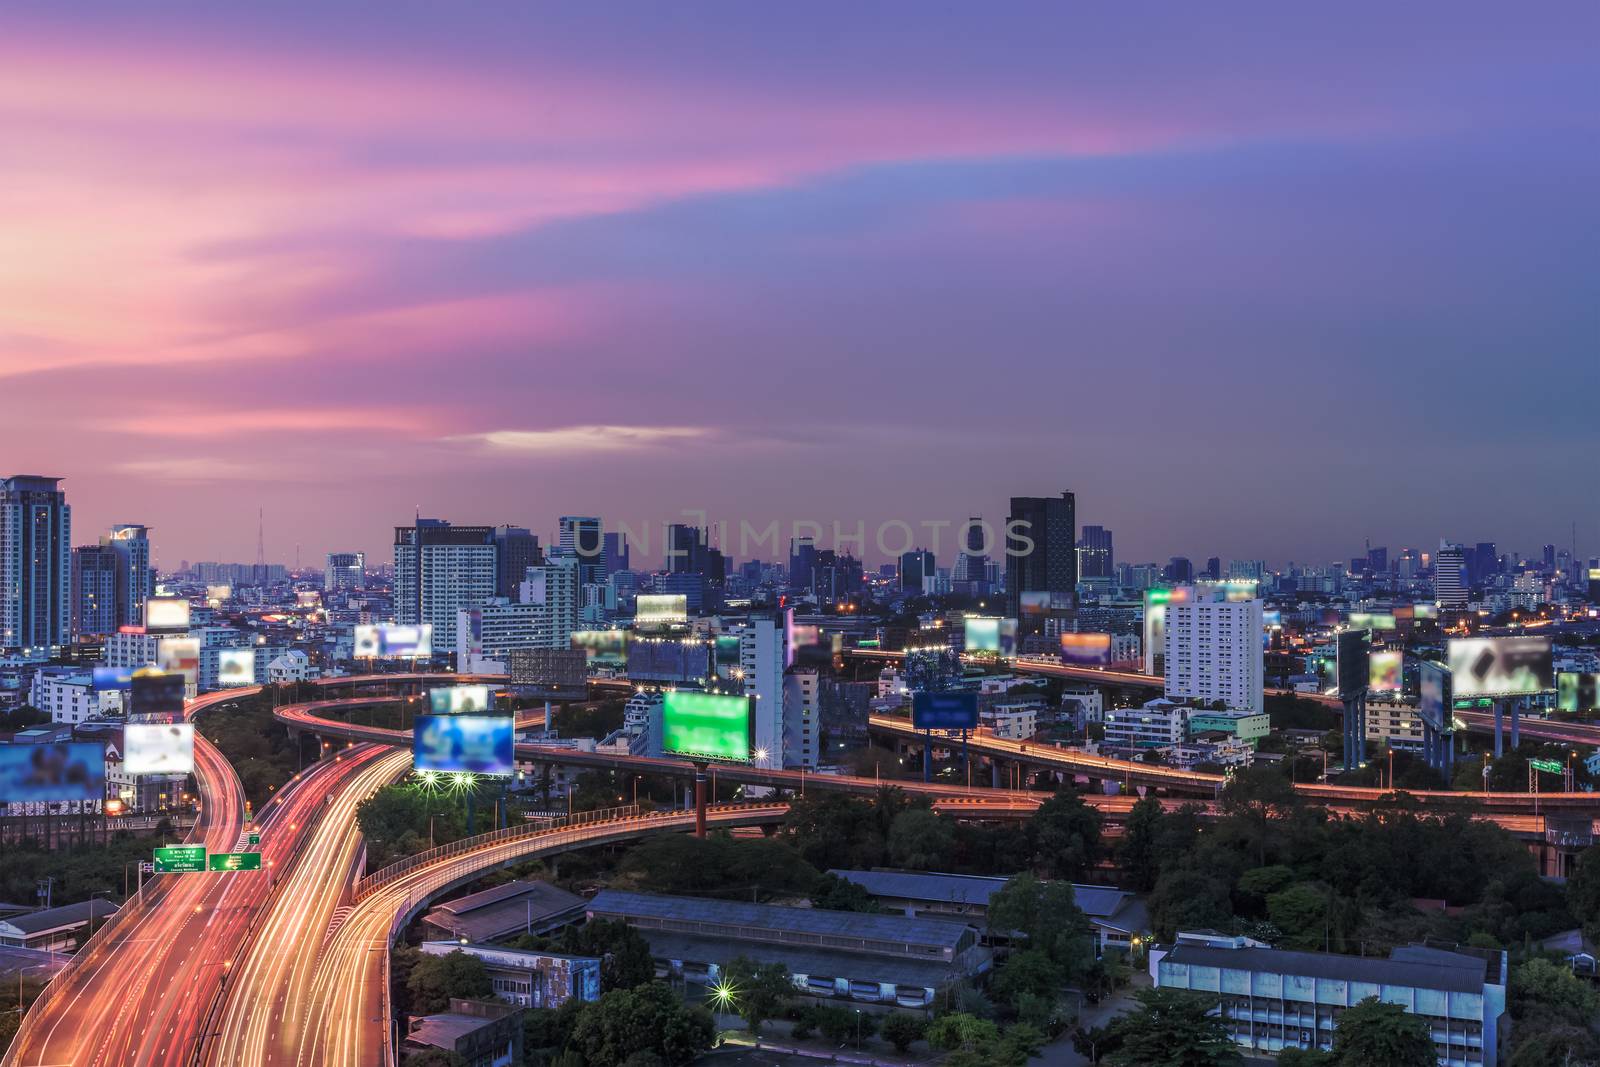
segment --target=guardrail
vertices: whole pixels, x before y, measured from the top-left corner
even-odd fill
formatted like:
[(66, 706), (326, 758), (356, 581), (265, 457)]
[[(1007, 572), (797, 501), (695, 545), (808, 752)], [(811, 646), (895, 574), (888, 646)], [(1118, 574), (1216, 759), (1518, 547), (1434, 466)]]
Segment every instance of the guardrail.
[(410, 871), (429, 863), (493, 844), (537, 835), (552, 830), (614, 820), (639, 815), (637, 804), (577, 813), (558, 819), (538, 819), (523, 825), (505, 828), (451, 842), (400, 860), (362, 878), (357, 882), (352, 895), (354, 901), (359, 903), (373, 892), (403, 876)]

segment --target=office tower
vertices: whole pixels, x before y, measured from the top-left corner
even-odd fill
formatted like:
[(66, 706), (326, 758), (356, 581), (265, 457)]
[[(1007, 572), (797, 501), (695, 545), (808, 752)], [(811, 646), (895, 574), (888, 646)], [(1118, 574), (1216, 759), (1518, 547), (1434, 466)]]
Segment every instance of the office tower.
[(970, 595), (983, 595), (987, 592), (986, 583), (988, 539), (980, 516), (969, 517), (962, 539), (962, 551), (958, 554), (952, 574), (952, 581), (958, 591)]
[(527, 568), (524, 582), (519, 586), (519, 600), (524, 603), (542, 605), (547, 613), (542, 625), (548, 644), (541, 647), (570, 647), (570, 635), (577, 627), (580, 599), (580, 562), (576, 555), (558, 552), (542, 563)]
[[(1468, 589), (1466, 581), (1466, 555), (1463, 545), (1441, 541), (1435, 561), (1435, 600), (1440, 610), (1455, 610), (1466, 609), (1468, 602)], [(1477, 549), (1481, 550), (1484, 546), (1480, 544)], [(1490, 545), (1491, 554), (1494, 546)]]
[(496, 563), (496, 597), (516, 598), (521, 581), (525, 580), (527, 568), (544, 562), (538, 537), (526, 528), (508, 525), (502, 525), (495, 528), (494, 535), (497, 556)]
[(694, 526), (674, 523), (667, 526), (665, 560), (669, 573), (704, 573), (702, 563), (706, 549), (702, 531)]
[(1542, 558), (1543, 566), (1546, 572), (1554, 572), (1556, 569), (1556, 547), (1552, 544), (1545, 544), (1542, 550)]
[(1466, 567), (1463, 577), (1464, 584), (1468, 586), (1482, 585), (1491, 577), (1499, 573), (1500, 569), (1495, 542), (1481, 542), (1476, 544), (1470, 555), (1465, 557)]
[(783, 617), (772, 613), (754, 613), (740, 632), (740, 661), (745, 695), (752, 698), (755, 760), (757, 766), (781, 767), (785, 764), (784, 737), (784, 672), (786, 667), (785, 629)]
[(621, 532), (604, 533), (606, 567), (608, 576), (630, 569), (630, 552), (625, 533)]
[(1059, 498), (1011, 497), (1006, 529), (1006, 587), (1008, 615), (1021, 620), (1022, 593), (1052, 592), (1050, 612), (1064, 611), (1068, 613), (1076, 603), (1077, 569), (1075, 499), (1071, 492), (1062, 492)]
[(363, 590), (365, 581), (365, 558), (363, 552), (336, 552), (327, 554), (324, 575), (324, 590), (328, 592)]
[(118, 562), (116, 602), (117, 625), (142, 625), (144, 603), (154, 592), (154, 581), (147, 527), (136, 524), (119, 524), (112, 527), (108, 534), (102, 537), (101, 544), (111, 549), (116, 555)]
[(1186, 584), (1193, 581), (1195, 576), (1192, 562), (1187, 557), (1171, 556), (1169, 562), (1163, 569), (1163, 577), (1166, 581), (1179, 584)]
[(1198, 701), (1221, 701), (1231, 710), (1263, 711), (1263, 608), (1260, 599), (1232, 602), (1222, 599), (1192, 599), (1181, 602), (1175, 597), (1165, 605), (1164, 661), (1165, 693), (1168, 698)]
[(1266, 575), (1265, 561), (1259, 560), (1234, 559), (1229, 561), (1228, 574), (1229, 579), (1253, 579), (1259, 581)]
[(1079, 580), (1106, 579), (1113, 576), (1115, 567), (1112, 530), (1096, 525), (1085, 525), (1079, 543)]
[(918, 548), (901, 555), (899, 570), (901, 591), (911, 594), (920, 595), (932, 589), (932, 580), (936, 574), (935, 559), (933, 553)]
[(418, 518), (413, 526), (395, 527), (394, 552), (394, 612), (398, 624), (432, 623), (434, 648), (451, 649), (455, 648), (458, 609), (475, 605), (496, 595), (497, 559), (494, 528), (486, 526), (455, 526), (444, 520)]
[(1366, 556), (1367, 569), (1373, 574), (1385, 574), (1389, 572), (1388, 549), (1380, 546), (1375, 548), (1369, 547)]
[(70, 507), (58, 485), (61, 479), (28, 475), (19, 475), (0, 480), (0, 649), (46, 648), (65, 644), (69, 640), (71, 619), (71, 580)]
[(832, 550), (823, 550), (818, 552), (813, 569), (812, 590), (822, 604), (835, 603), (861, 591), (864, 579), (861, 561), (847, 554), (840, 554)]
[(812, 581), (812, 570), (817, 550), (813, 539), (809, 537), (791, 538), (788, 585), (792, 588), (801, 589), (809, 589)]
[(74, 639), (90, 636), (102, 636), (112, 633), (117, 629), (116, 612), (116, 597), (118, 569), (118, 557), (110, 547), (100, 545), (74, 547), (72, 554), (71, 583), (71, 631)]
[(602, 521), (599, 517), (563, 516), (559, 519), (558, 546), (564, 552), (574, 554), (579, 558), (579, 585), (604, 583), (606, 576), (606, 561)]
[(1219, 557), (1208, 557), (1205, 568), (1205, 577), (1213, 581), (1220, 580), (1221, 576), (1221, 563)]

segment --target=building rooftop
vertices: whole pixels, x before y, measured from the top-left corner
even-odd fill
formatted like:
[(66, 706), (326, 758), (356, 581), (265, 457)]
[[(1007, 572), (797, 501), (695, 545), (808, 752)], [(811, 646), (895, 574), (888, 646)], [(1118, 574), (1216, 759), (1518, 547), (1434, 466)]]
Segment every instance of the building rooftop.
[(1230, 948), (1180, 943), (1160, 962), (1256, 972), (1298, 975), (1323, 979), (1431, 989), (1465, 993), (1480, 993), (1486, 981), (1486, 961), (1476, 957), (1431, 948), (1412, 958), (1360, 958), (1333, 954), (1252, 947)]
[(439, 904), (424, 916), (427, 923), (458, 938), (465, 937), (472, 941), (487, 941), (528, 926), (537, 932), (576, 918), (584, 912), (584, 899), (546, 882), (538, 881), (514, 881)]
[(118, 906), (102, 898), (97, 897), (83, 902), (12, 916), (0, 921), (20, 931), (25, 937), (51, 930), (61, 929), (94, 920), (102, 921), (113, 915), (119, 910)]
[(814, 977), (840, 978), (936, 989), (960, 975), (967, 973), (967, 969), (941, 960), (926, 961), (855, 953), (802, 946), (763, 944), (758, 948), (712, 936), (701, 937), (654, 930), (640, 930), (650, 945), (652, 957), (725, 967), (739, 955), (756, 958), (761, 962), (782, 962), (793, 973)]
[(832, 869), (829, 873), (858, 885), (871, 895), (929, 902), (944, 902), (971, 905), (987, 906), (989, 899), (1007, 883), (1007, 878), (893, 870), (858, 870)]

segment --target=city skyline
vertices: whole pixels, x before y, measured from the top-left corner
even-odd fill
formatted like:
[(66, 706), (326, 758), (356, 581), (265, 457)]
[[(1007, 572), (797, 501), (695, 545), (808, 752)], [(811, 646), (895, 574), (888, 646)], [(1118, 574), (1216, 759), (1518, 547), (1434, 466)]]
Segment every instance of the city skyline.
[(257, 508), (266, 508), (271, 555), (382, 548), (383, 529), (418, 511), (466, 522), (528, 522), (572, 512), (671, 522), (685, 506), (752, 523), (1000, 515), (1008, 495), (1073, 489), (1085, 520), (1116, 528), (1125, 559), (1218, 552), (1273, 559), (1335, 559), (1375, 530), (1366, 510), (1381, 501), (1388, 545), (1482, 538), (1513, 545), (1600, 544), (1591, 404), (1600, 381), (1589, 287), (1599, 226), (1593, 7), (1572, 4), (1533, 23), (1492, 5), (1307, 13), (1263, 5), (1231, 19), (1173, 10), (1154, 34), (1110, 13), (1034, 8), (1012, 20), (912, 9), (597, 13), (417, 10), (382, 25), (349, 13), (178, 6), (135, 15), (110, 5), (15, 10), (0, 44), (10, 150), (0, 360), (14, 439), (9, 468), (64, 477), (85, 529), (148, 522), (162, 560), (254, 557)]

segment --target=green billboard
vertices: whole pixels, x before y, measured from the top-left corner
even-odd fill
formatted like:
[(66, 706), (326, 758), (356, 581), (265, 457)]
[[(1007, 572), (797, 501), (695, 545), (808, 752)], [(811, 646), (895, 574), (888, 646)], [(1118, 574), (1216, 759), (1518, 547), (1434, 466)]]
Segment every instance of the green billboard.
[(206, 871), (207, 853), (205, 846), (178, 845), (158, 847), (154, 849), (154, 873), (192, 873)]
[(223, 853), (211, 854), (209, 858), (208, 869), (212, 871), (248, 871), (261, 869), (261, 854), (257, 852), (246, 852), (242, 853)]
[(752, 720), (749, 697), (689, 691), (669, 691), (664, 695), (662, 713), (662, 749), (667, 753), (714, 759), (746, 761), (750, 759)]

